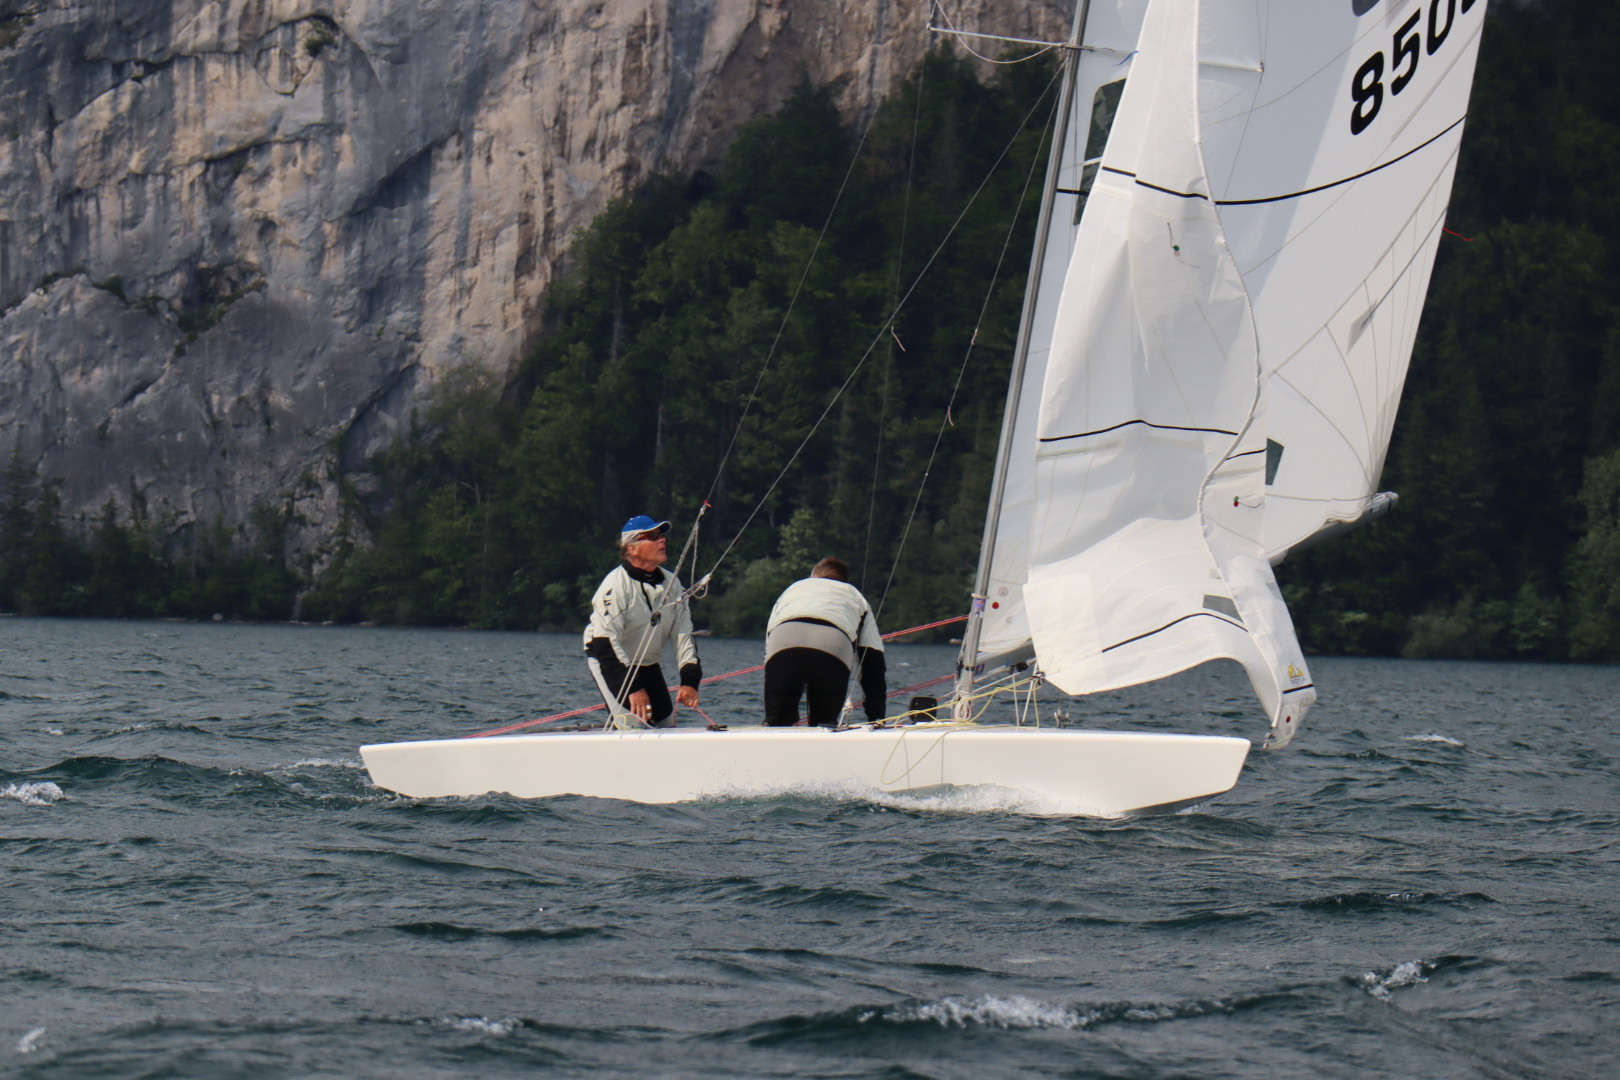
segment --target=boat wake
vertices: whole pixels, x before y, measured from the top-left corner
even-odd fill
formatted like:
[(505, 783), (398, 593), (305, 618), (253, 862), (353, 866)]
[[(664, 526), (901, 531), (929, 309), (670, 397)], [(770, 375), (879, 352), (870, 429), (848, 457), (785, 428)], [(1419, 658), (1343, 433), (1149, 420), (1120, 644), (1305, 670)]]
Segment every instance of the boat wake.
[(753, 788), (736, 786), (698, 801), (708, 803), (754, 803), (764, 800), (785, 799), (806, 799), (823, 802), (867, 804), (887, 809), (926, 813), (965, 814), (1009, 813), (1036, 816), (1104, 816), (1091, 806), (1077, 801), (1057, 799), (1028, 791), (994, 785), (938, 785), (901, 792), (889, 792), (858, 780), (828, 780)]

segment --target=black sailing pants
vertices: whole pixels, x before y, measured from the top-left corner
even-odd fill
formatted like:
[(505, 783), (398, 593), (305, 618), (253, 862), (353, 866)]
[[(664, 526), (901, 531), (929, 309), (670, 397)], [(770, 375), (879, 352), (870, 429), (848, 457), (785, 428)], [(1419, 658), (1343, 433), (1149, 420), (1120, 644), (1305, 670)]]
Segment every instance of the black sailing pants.
[(837, 657), (815, 648), (788, 648), (775, 653), (766, 661), (764, 675), (765, 723), (770, 726), (790, 726), (798, 722), (801, 696), (808, 693), (809, 724), (819, 726), (837, 725), (846, 698), (850, 673), (849, 668)]

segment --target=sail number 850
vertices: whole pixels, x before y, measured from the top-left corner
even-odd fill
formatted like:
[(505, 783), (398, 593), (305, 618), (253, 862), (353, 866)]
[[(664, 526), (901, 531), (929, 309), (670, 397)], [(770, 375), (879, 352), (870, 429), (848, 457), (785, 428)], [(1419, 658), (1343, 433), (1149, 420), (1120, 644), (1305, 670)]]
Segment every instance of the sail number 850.
[[(1478, 0), (1430, 0), (1427, 12), (1427, 36), (1421, 32), (1420, 26), (1424, 13), (1422, 5), (1394, 32), (1391, 53), (1393, 60), (1386, 63), (1390, 74), (1388, 88), (1391, 95), (1401, 93), (1416, 74), (1421, 54), (1433, 55), (1441, 48), (1451, 33), (1459, 5), (1463, 14), (1469, 12)], [(1352, 107), (1350, 125), (1353, 134), (1361, 134), (1377, 116), (1384, 101), (1386, 61), (1385, 53), (1381, 51), (1369, 57), (1356, 72), (1351, 87)]]

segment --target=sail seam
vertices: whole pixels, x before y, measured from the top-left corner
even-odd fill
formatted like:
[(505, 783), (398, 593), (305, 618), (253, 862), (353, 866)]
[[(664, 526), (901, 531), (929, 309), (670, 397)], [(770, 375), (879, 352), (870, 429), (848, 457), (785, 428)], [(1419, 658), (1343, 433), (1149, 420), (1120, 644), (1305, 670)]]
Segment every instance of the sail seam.
[(1044, 443), (1083, 438), (1104, 434), (1132, 425), (1141, 425), (1157, 429), (1226, 435), (1234, 437), (1239, 433), (1223, 429), (1162, 424), (1150, 422), (1143, 419), (1133, 419), (1106, 428), (1060, 436), (1040, 437), (1039, 442)]

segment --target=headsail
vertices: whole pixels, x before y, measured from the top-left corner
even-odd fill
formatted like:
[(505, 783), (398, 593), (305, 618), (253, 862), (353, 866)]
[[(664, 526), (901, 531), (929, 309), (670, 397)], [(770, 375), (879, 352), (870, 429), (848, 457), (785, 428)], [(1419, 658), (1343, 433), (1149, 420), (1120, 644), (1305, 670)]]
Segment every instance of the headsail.
[[(1289, 740), (1315, 694), (1269, 566), (1295, 545), (1365, 514), (1374, 497), (1447, 199), (1485, 4), (1474, 0), (1398, 0), (1305, 4), (1283, 0), (1124, 0), (1101, 8), (1122, 27), (1139, 13), (1140, 36), (1098, 176), (1078, 228), (1051, 214), (1041, 284), (1025, 318), (1029, 355), (1004, 445), (1006, 478), (992, 516), (995, 543), (977, 591), (991, 607), (966, 668), (1003, 662), (1031, 646), (1050, 681), (1072, 694), (1103, 690), (1164, 676), (1219, 656), (1242, 661), (1273, 721), (1272, 744)], [(1059, 171), (1077, 172), (1074, 142)], [(1088, 111), (1082, 87), (1070, 116)]]

